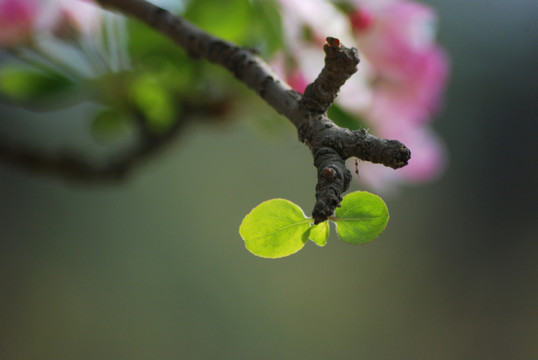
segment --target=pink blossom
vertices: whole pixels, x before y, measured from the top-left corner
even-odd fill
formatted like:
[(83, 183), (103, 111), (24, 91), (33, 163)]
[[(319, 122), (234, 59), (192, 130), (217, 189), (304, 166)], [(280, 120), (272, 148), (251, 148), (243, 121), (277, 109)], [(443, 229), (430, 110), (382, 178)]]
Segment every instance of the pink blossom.
[[(365, 56), (369, 59), (377, 70), (383, 73), (383, 76), (392, 78), (407, 77), (421, 70), (420, 58), (423, 53), (429, 51), (435, 44), (433, 39), (435, 31), (436, 16), (433, 9), (422, 4), (405, 0), (388, 2), (383, 6), (373, 6), (362, 0), (354, 0), (357, 7), (350, 15), (360, 47)], [(357, 13), (368, 19), (368, 26), (353, 23), (353, 19), (357, 17)]]
[[(408, 166), (397, 171), (402, 181), (420, 182), (434, 178), (441, 173), (446, 163), (446, 152), (442, 143), (430, 129), (423, 126), (439, 108), (449, 69), (447, 57), (441, 49), (434, 41), (435, 14), (432, 9), (421, 4), (409, 1), (388, 1), (383, 4), (374, 4), (365, 0), (354, 0), (358, 7), (352, 15), (358, 12), (366, 14), (370, 22), (365, 26), (364, 21), (354, 28), (362, 52), (372, 64), (376, 81), (373, 85), (371, 106), (363, 113), (377, 135), (401, 141), (411, 149), (412, 157)], [(388, 176), (384, 171), (376, 171), (377, 175), (384, 173), (387, 179), (394, 180), (394, 176)]]
[(290, 86), (295, 90), (301, 93), (305, 93), (304, 92), (308, 83), (303, 73), (297, 69), (294, 69), (287, 74), (287, 81)]
[(377, 122), (398, 118), (402, 121), (414, 123), (426, 123), (440, 106), (444, 88), (448, 75), (448, 64), (443, 51), (437, 47), (432, 47), (428, 51), (416, 56), (415, 61), (420, 65), (420, 69), (407, 78), (393, 79), (378, 75), (378, 81), (374, 89), (373, 100), (368, 114)]
[(27, 41), (31, 36), (33, 30), (33, 26), (38, 12), (36, 2), (31, 0), (0, 0), (0, 46), (12, 46)]
[(370, 29), (373, 22), (373, 17), (370, 11), (358, 8), (349, 14), (349, 15), (352, 26), (353, 29), (357, 31), (364, 32)]
[(407, 166), (397, 171), (397, 176), (384, 170), (371, 171), (374, 178), (369, 182), (394, 183), (398, 176), (400, 181), (420, 182), (434, 178), (441, 173), (446, 163), (446, 151), (440, 140), (430, 129), (423, 126), (439, 108), (443, 92), (448, 76), (448, 62), (445, 54), (434, 41), (435, 14), (432, 9), (419, 3), (405, 0), (387, 0), (381, 3), (367, 0), (353, 0), (356, 7), (349, 15), (361, 52), (371, 64), (375, 81), (372, 85), (372, 100), (370, 106), (361, 114), (371, 126), (376, 135), (387, 138), (400, 140), (410, 148), (412, 157)]
[(99, 29), (102, 12), (92, 1), (86, 0), (0, 0), (0, 46), (15, 46), (31, 40), (34, 34), (40, 34), (53, 33), (60, 37), (76, 35), (82, 33), (91, 33)]
[(448, 62), (444, 53), (435, 43), (433, 37), (436, 17), (432, 9), (421, 4), (405, 0), (388, 2), (383, 5), (374, 6), (366, 0), (354, 0), (358, 7), (350, 14), (352, 25), (357, 13), (366, 14), (369, 22), (367, 27), (362, 23), (354, 27), (362, 52), (370, 61), (376, 73), (377, 82), (371, 111), (374, 117), (383, 119), (398, 116), (404, 121), (417, 122), (424, 122), (430, 119), (441, 103), (441, 98), (448, 75)]

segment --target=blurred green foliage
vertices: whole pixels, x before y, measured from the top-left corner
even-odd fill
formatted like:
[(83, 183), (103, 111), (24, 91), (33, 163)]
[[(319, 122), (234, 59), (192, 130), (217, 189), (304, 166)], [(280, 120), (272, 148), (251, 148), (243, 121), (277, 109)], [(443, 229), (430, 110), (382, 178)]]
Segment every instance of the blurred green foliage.
[[(131, 66), (121, 70), (71, 78), (62, 74), (61, 63), (57, 71), (46, 66), (47, 60), (42, 63), (37, 59), (31, 59), (36, 68), (14, 64), (3, 66), (0, 72), (0, 92), (7, 100), (32, 106), (37, 102), (47, 105), (43, 110), (57, 110), (56, 102), (59, 96), (66, 96), (76, 88), (89, 89), (79, 101), (86, 99), (104, 106), (93, 115), (91, 130), (97, 138), (111, 140), (118, 139), (134, 124), (132, 117), (142, 116), (147, 129), (157, 134), (165, 133), (177, 122), (184, 104), (206, 109), (209, 114), (215, 106), (224, 109), (222, 103), (233, 101), (234, 95), (243, 94), (245, 89), (226, 71), (204, 61), (192, 61), (183, 49), (161, 34), (136, 20), (128, 18), (127, 25), (128, 41), (127, 48)], [(204, 30), (242, 46), (256, 48), (265, 56), (269, 56), (281, 47), (282, 41), (280, 18), (275, 2), (264, 0), (237, 0), (227, 1), (208, 0), (188, 2), (182, 15)], [(114, 32), (105, 27), (105, 36), (114, 36)]]
[(154, 76), (150, 73), (143, 73), (135, 78), (130, 87), (129, 92), (129, 97), (136, 106), (142, 113), (147, 122), (148, 128), (157, 133), (163, 133), (173, 125), (177, 112), (176, 105), (180, 103), (175, 103), (170, 91), (158, 81), (158, 77)]
[(250, 3), (248, 0), (230, 0), (226, 1), (218, 0), (207, 0), (203, 1), (191, 1), (183, 15), (202, 29), (212, 34), (216, 34), (223, 39), (231, 41), (235, 43), (240, 43), (244, 41), (249, 30), (249, 20), (252, 15)]
[[(230, 74), (204, 61), (192, 61), (183, 50), (155, 31), (136, 21), (129, 21), (129, 50), (134, 62), (134, 75), (123, 93), (128, 94), (129, 101), (125, 103), (133, 105), (145, 116), (149, 128), (158, 133), (164, 132), (172, 126), (181, 110), (180, 103), (190, 103), (209, 108), (214, 104), (229, 100), (235, 91), (243, 91)], [(256, 47), (267, 57), (281, 47), (282, 39), (279, 13), (273, 1), (253, 1), (241, 0), (225, 1), (209, 0), (207, 1), (192, 1), (188, 3), (183, 16), (204, 30), (242, 46)]]
[(261, 0), (232, 0), (228, 1), (214, 0), (190, 1), (184, 15), (189, 20), (204, 30), (239, 45), (256, 48), (261, 52), (262, 56), (269, 56), (282, 47), (282, 36), (281, 17), (273, 1)]
[(352, 115), (347, 112), (339, 106), (334, 103), (329, 109), (328, 114), (329, 118), (335, 122), (338, 126), (350, 129), (351, 130), (357, 130), (365, 127), (364, 126), (363, 123), (358, 115)]
[(29, 103), (51, 101), (55, 97), (63, 95), (72, 90), (74, 86), (73, 82), (65, 76), (60, 73), (51, 70), (47, 72), (14, 64), (3, 66), (0, 70), (0, 94), (14, 101)]
[(119, 109), (111, 108), (106, 108), (96, 114), (91, 125), (91, 131), (95, 138), (99, 140), (110, 141), (116, 140), (122, 136), (129, 128), (128, 119), (127, 115)]

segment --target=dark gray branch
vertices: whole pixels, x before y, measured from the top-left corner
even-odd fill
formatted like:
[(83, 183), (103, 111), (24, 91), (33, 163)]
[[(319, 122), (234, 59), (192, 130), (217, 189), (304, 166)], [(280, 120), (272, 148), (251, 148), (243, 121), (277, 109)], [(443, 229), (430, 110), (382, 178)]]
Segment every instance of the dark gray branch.
[[(63, 178), (70, 181), (87, 184), (117, 183), (126, 180), (134, 169), (147, 159), (166, 149), (184, 128), (188, 121), (188, 117), (181, 115), (171, 127), (164, 133), (158, 135), (150, 133), (145, 127), (147, 121), (140, 112), (134, 115), (139, 135), (139, 139), (135, 146), (111, 157), (106, 161), (99, 163), (88, 159), (82, 154), (78, 153), (71, 148), (57, 153), (48, 153), (28, 145), (18, 143), (6, 138), (0, 138), (0, 161), (27, 170), (41, 174)], [(188, 109), (188, 105), (183, 107)], [(191, 109), (195, 112), (199, 110)], [(185, 113), (190, 112), (186, 109)]]
[(307, 110), (324, 113), (327, 111), (334, 101), (341, 87), (349, 77), (357, 71), (357, 66), (359, 63), (358, 51), (354, 48), (345, 48), (337, 38), (328, 37), (326, 43), (323, 48), (326, 54), (325, 65), (315, 81), (307, 86), (303, 97), (300, 104)]
[[(101, 5), (115, 9), (127, 15), (131, 15), (167, 36), (186, 50), (193, 59), (203, 58), (226, 68), (268, 103), (274, 109), (285, 116), (296, 126), (300, 140), (311, 149), (318, 175), (318, 182), (316, 188), (316, 203), (312, 214), (316, 223), (324, 221), (331, 215), (342, 200), (342, 194), (348, 189), (351, 178), (351, 174), (345, 166), (345, 160), (350, 157), (357, 157), (364, 160), (382, 164), (396, 169), (406, 165), (410, 157), (410, 151), (400, 141), (380, 139), (369, 134), (364, 130), (352, 131), (338, 127), (327, 116), (327, 111), (335, 99), (340, 88), (351, 75), (356, 72), (359, 61), (356, 49), (343, 46), (338, 39), (328, 37), (324, 49), (326, 54), (325, 65), (317, 79), (306, 88), (304, 96), (294, 91), (272, 71), (268, 65), (251, 51), (206, 33), (187, 21), (143, 0), (97, 0)], [(93, 176), (84, 161), (74, 161), (64, 158), (51, 158), (44, 162), (43, 169), (78, 177)], [(161, 142), (157, 142), (147, 148), (142, 148), (120, 161), (101, 168), (97, 173), (104, 174), (125, 174), (127, 165), (132, 164), (133, 160), (146, 157)], [(0, 146), (0, 158), (11, 162), (18, 161), (26, 164), (35, 163), (38, 159), (22, 151), (14, 151), (13, 147)]]
[(316, 203), (312, 215), (317, 223), (324, 221), (333, 214), (334, 210), (341, 202), (343, 193), (348, 189), (351, 178), (351, 174), (345, 165), (345, 159), (352, 157), (356, 157), (362, 160), (378, 163), (395, 169), (405, 166), (410, 157), (410, 151), (400, 141), (381, 139), (371, 135), (364, 129), (354, 131), (338, 127), (324, 114), (314, 115), (310, 114), (306, 123), (299, 130), (300, 139), (309, 146), (314, 157), (314, 164), (318, 171), (318, 182), (316, 188)]
[(169, 37), (181, 46), (194, 58), (204, 58), (227, 69), (265, 100), (274, 109), (288, 118), (298, 129), (299, 139), (311, 149), (318, 172), (318, 183), (316, 187), (316, 204), (312, 213), (316, 223), (324, 221), (331, 215), (342, 200), (342, 195), (349, 187), (351, 174), (345, 166), (345, 160), (353, 156), (364, 160), (382, 164), (396, 169), (406, 165), (410, 157), (410, 150), (397, 140), (384, 140), (368, 134), (365, 130), (352, 131), (338, 127), (327, 117), (326, 112), (334, 101), (340, 88), (351, 75), (356, 72), (359, 61), (357, 49), (344, 47), (338, 39), (328, 37), (324, 49), (326, 54), (325, 65), (317, 79), (306, 88), (304, 96), (294, 91), (283, 81), (278, 78), (264, 61), (247, 49), (242, 48), (204, 32), (187, 21), (143, 0), (98, 0), (101, 4), (115, 8), (126, 14), (130, 14)]
[(267, 63), (253, 53), (251, 49), (241, 48), (232, 43), (207, 33), (203, 31), (188, 21), (173, 14), (144, 0), (97, 0), (103, 6), (112, 8), (136, 18), (162, 33), (186, 50), (193, 59), (203, 58), (227, 69), (250, 88), (257, 92), (267, 103), (277, 111), (287, 117), (293, 122), (297, 117), (299, 98), (298, 94), (287, 84), (279, 79)]

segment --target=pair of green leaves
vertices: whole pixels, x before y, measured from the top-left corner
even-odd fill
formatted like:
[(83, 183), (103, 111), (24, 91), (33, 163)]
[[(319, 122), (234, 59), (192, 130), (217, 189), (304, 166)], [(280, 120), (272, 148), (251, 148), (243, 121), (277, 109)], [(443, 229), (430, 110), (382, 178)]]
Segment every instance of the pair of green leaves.
[[(319, 246), (325, 246), (329, 233), (329, 226), (328, 221), (315, 225), (313, 218), (307, 218), (299, 206), (285, 199), (274, 199), (263, 202), (253, 209), (242, 221), (239, 232), (245, 243), (246, 248), (255, 255), (267, 258), (278, 258), (288, 256), (302, 249), (309, 239)], [(385, 229), (389, 217), (386, 205), (380, 197), (367, 192), (358, 191), (349, 194), (344, 197), (340, 207), (336, 209), (334, 218), (330, 216), (330, 220), (336, 223), (336, 231), (342, 241), (352, 244), (364, 244), (373, 240)]]

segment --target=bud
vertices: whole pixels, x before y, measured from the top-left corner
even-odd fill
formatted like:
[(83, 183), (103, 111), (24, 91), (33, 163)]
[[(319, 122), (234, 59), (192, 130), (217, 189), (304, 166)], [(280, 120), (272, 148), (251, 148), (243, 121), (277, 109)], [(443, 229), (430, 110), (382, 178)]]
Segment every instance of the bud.
[(323, 172), (323, 175), (327, 178), (334, 178), (336, 175), (336, 170), (330, 167), (325, 167), (322, 172)]

